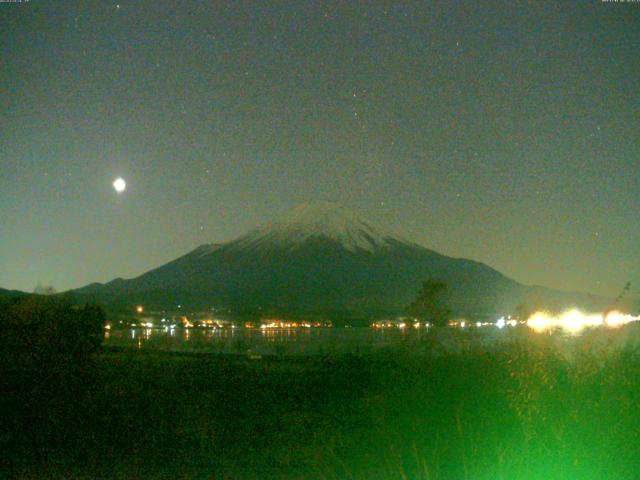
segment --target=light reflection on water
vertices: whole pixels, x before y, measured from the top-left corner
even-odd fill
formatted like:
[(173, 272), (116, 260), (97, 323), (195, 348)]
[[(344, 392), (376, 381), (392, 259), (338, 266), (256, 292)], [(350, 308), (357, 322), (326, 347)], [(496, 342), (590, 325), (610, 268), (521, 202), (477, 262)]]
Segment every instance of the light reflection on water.
[[(553, 343), (563, 346), (579, 341), (575, 336), (534, 334), (525, 328), (501, 329), (492, 326), (472, 329), (445, 328), (433, 330), (425, 329), (374, 329), (366, 327), (342, 328), (244, 329), (231, 329), (135, 328), (105, 331), (103, 346), (178, 352), (204, 352), (218, 354), (279, 355), (326, 355), (350, 353), (361, 353), (388, 348), (408, 349), (416, 353), (424, 353), (460, 351), (473, 346), (491, 347), (507, 342), (533, 336), (539, 339), (549, 338)], [(618, 331), (595, 331), (587, 334), (597, 341), (621, 344), (640, 344), (640, 328), (636, 325), (630, 325)]]
[(410, 347), (413, 351), (428, 344), (424, 341), (429, 330), (403, 330), (399, 329), (377, 330), (366, 327), (361, 328), (326, 328), (226, 329), (140, 328), (133, 328), (121, 330), (111, 330), (104, 338), (103, 345), (110, 347), (130, 347), (147, 350), (191, 352), (206, 352), (222, 354), (279, 355), (307, 355), (353, 353), (363, 353), (371, 349), (399, 346)]

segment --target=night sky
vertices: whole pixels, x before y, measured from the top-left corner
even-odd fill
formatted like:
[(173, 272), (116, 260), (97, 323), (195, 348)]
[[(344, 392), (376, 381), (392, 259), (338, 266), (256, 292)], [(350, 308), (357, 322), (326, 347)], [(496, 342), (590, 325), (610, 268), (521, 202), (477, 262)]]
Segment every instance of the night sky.
[[(0, 3), (0, 287), (32, 291), (38, 282), (62, 290), (117, 277), (132, 277), (181, 255), (199, 245), (228, 240), (302, 202), (331, 199), (359, 212), (366, 218), (441, 253), (483, 261), (520, 282), (615, 296), (629, 280), (636, 295), (640, 276), (640, 3), (609, 3), (598, 0), (539, 2), (293, 2), (86, 1), (32, 0), (26, 3)], [(111, 183), (121, 175), (127, 182), (127, 190), (118, 196)]]

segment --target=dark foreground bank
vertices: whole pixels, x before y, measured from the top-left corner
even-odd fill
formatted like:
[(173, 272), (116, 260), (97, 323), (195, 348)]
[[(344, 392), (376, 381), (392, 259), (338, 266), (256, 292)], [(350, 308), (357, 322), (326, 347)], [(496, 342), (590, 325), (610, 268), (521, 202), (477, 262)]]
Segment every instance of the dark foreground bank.
[(465, 352), (421, 358), (399, 350), (330, 358), (266, 359), (251, 361), (244, 357), (101, 351), (86, 358), (69, 355), (53, 356), (45, 364), (16, 354), (2, 357), (3, 394), (0, 415), (3, 478), (242, 479), (630, 479), (640, 471), (640, 355), (634, 350), (610, 350), (586, 336), (577, 356), (568, 362), (544, 338), (536, 337), (489, 352), (471, 345)]

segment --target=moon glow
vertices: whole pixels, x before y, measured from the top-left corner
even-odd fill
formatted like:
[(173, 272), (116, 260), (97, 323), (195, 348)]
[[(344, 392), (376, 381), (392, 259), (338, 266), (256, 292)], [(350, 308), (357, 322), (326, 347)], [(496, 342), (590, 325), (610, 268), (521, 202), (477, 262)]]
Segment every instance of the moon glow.
[(113, 182), (113, 186), (116, 192), (119, 194), (124, 192), (126, 188), (126, 183), (124, 179), (120, 177)]

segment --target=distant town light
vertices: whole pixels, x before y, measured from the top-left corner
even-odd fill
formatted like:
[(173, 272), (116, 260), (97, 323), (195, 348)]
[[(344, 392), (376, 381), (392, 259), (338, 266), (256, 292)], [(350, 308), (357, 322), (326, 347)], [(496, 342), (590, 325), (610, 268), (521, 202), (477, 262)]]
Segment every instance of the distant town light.
[(586, 328), (590, 328), (604, 326), (604, 327), (615, 328), (633, 322), (640, 320), (640, 317), (637, 317), (617, 311), (613, 311), (602, 314), (598, 313), (594, 314), (587, 314), (575, 309), (573, 309), (558, 315), (553, 315), (547, 312), (535, 312), (527, 321), (527, 326), (537, 332), (551, 331), (558, 329), (571, 333), (577, 333)]
[(607, 313), (604, 319), (604, 324), (609, 327), (617, 327), (633, 321), (637, 321), (640, 320), (640, 317), (635, 317), (631, 315), (622, 313), (622, 312), (615, 310)]
[(143, 306), (137, 306), (136, 308), (136, 312), (139, 313), (143, 313), (144, 309)]

